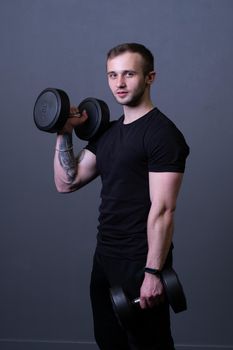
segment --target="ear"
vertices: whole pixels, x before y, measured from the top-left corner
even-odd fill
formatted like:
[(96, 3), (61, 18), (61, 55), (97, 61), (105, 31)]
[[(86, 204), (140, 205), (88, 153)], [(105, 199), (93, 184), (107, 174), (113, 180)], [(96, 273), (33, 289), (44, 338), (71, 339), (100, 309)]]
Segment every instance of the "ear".
[(146, 77), (146, 82), (149, 86), (150, 85), (154, 82), (156, 76), (156, 72), (154, 71), (152, 71), (148, 73)]

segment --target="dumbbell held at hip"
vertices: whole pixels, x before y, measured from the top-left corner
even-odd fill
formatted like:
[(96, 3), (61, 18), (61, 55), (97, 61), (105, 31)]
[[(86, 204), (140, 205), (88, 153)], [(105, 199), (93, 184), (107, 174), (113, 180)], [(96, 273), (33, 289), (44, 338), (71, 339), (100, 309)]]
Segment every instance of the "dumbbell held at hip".
[[(67, 118), (77, 118), (81, 117), (83, 120), (78, 126), (74, 128), (75, 133), (81, 140), (89, 140), (104, 132), (109, 126), (110, 113), (107, 105), (104, 101), (90, 97), (83, 100), (77, 108), (71, 107), (68, 95), (64, 90), (53, 88), (47, 88), (40, 93), (36, 100), (33, 111), (34, 121), (38, 129), (51, 133), (59, 132), (63, 128), (67, 121)], [(85, 119), (85, 112), (87, 116)]]
[[(177, 313), (187, 310), (187, 305), (186, 298), (184, 293), (183, 288), (177, 274), (172, 268), (168, 268), (163, 270), (160, 277), (164, 288), (165, 297), (175, 313)], [(139, 297), (131, 300), (127, 295), (124, 290), (121, 286), (115, 286), (110, 289), (110, 295), (114, 311), (120, 324), (125, 328), (129, 328), (132, 324), (134, 320), (135, 311), (135, 307), (141, 302)]]

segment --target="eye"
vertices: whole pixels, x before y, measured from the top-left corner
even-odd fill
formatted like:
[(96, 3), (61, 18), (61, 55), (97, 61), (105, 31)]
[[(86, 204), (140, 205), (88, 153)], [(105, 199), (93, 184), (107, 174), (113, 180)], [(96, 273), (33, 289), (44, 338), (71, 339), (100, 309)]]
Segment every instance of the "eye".
[(130, 78), (134, 76), (135, 74), (136, 73), (132, 71), (128, 71), (127, 73), (126, 71), (126, 77)]
[(117, 75), (117, 74), (113, 72), (109, 72), (111, 73), (108, 73), (108, 77), (111, 79), (116, 79)]

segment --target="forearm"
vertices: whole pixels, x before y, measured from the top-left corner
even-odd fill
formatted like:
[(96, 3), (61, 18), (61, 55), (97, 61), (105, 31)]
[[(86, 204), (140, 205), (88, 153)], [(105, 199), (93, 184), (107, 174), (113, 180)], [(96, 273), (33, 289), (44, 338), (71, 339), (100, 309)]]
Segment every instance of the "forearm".
[[(148, 217), (147, 225), (148, 247), (148, 251), (146, 265), (148, 267), (154, 269), (162, 270), (168, 255), (172, 240), (174, 221), (174, 214), (176, 206), (176, 201), (182, 179), (182, 174), (178, 173), (153, 173), (149, 173), (150, 192), (151, 206)], [(142, 308), (149, 307), (153, 307), (157, 299), (162, 296), (163, 287), (161, 281), (157, 276), (146, 273), (141, 287), (140, 294), (141, 301), (140, 304)]]
[(165, 262), (171, 245), (173, 233), (173, 228), (174, 224), (173, 221), (174, 214), (174, 210), (168, 209), (164, 209), (156, 215), (151, 211), (148, 217), (147, 231), (148, 245), (148, 251), (146, 265), (148, 267), (161, 270), (163, 267)]
[(54, 178), (57, 190), (62, 193), (71, 192), (79, 189), (87, 184), (98, 176), (98, 172), (96, 166), (96, 158), (95, 154), (90, 151), (86, 149), (82, 149), (76, 158), (73, 151), (72, 142), (72, 138), (71, 133), (64, 133), (57, 136), (56, 147), (54, 159)]
[(54, 177), (56, 186), (59, 192), (71, 192), (73, 183), (76, 178), (77, 172), (76, 161), (73, 150), (72, 137), (72, 133), (66, 133), (57, 135), (55, 150), (54, 161)]

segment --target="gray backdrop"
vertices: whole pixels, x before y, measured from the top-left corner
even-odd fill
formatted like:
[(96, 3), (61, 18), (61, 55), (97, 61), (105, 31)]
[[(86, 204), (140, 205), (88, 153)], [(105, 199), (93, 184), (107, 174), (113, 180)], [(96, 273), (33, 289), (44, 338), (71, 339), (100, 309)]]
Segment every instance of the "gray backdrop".
[[(0, 350), (39, 349), (95, 349), (89, 298), (89, 279), (96, 234), (100, 184), (97, 180), (79, 192), (68, 195), (61, 195), (56, 192), (53, 180), (53, 157), (55, 136), (41, 132), (35, 127), (32, 116), (34, 102), (40, 91), (47, 87), (60, 87), (67, 91), (73, 104), (89, 96), (100, 98), (107, 102), (111, 110), (112, 120), (120, 116), (121, 109), (112, 98), (107, 85), (105, 73), (105, 56), (108, 49), (121, 42), (132, 41), (142, 42), (152, 50), (156, 57), (157, 80), (152, 93), (156, 105), (174, 121), (183, 132), (191, 148), (187, 169), (177, 206), (175, 239), (175, 267), (181, 278), (188, 301), (188, 311), (177, 315), (172, 314), (174, 340), (178, 349), (233, 349), (232, 222), (232, 146), (233, 126), (232, 111), (233, 89), (233, 49), (232, 44), (233, 22), (233, 0), (118, 0), (0, 0), (0, 41), (1, 159), (0, 312)], [(75, 140), (76, 150), (83, 146), (83, 142)]]

